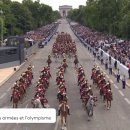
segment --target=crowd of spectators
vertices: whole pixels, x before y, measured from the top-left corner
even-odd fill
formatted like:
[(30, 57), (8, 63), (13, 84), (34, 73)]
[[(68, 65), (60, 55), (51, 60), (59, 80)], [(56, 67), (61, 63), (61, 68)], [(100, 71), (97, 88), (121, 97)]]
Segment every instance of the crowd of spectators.
[(72, 27), (72, 28), (77, 34), (80, 38), (92, 47), (95, 48), (100, 48), (104, 50), (106, 52), (111, 56), (118, 60), (121, 63), (125, 65), (129, 68), (130, 68), (130, 41), (122, 40), (118, 38), (115, 36), (99, 32), (97, 32), (93, 30), (79, 24), (78, 24), (70, 26)]
[(40, 28), (36, 29), (38, 30), (27, 32), (24, 37), (28, 39), (31, 39), (35, 41), (40, 40), (44, 40), (45, 39), (52, 34), (55, 29), (57, 25), (55, 23), (49, 24)]

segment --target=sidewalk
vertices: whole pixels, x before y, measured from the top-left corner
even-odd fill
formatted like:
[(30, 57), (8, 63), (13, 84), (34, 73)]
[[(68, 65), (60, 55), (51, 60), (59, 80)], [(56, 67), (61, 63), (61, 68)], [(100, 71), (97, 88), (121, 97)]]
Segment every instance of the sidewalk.
[[(2, 66), (0, 66), (0, 88), (10, 77), (11, 79), (11, 76), (17, 72), (20, 68), (22, 66), (26, 63), (24, 62), (20, 65), (19, 63), (18, 65), (16, 61), (11, 63), (7, 63), (3, 64), (6, 66), (4, 68), (2, 64)], [(16, 70), (13, 69), (16, 68)]]
[[(20, 66), (19, 63), (19, 61), (15, 61), (13, 62), (2, 64), (0, 64), (0, 87), (10, 78), (11, 78), (12, 75), (19, 70), (21, 66), (25, 64), (27, 62), (23, 62)], [(33, 46), (32, 45), (33, 52), (31, 49), (30, 52), (31, 52), (30, 55), (27, 56), (28, 60), (29, 59), (34, 56), (34, 53), (38, 53), (36, 52), (40, 49), (37, 47), (37, 45)], [(55, 31), (50, 35), (52, 36), (49, 36), (49, 40), (46, 42), (48, 43), (54, 35), (56, 30), (58, 29), (56, 27)], [(16, 71), (13, 69), (16, 68)]]
[[(71, 28), (77, 38), (79, 39), (81, 43), (85, 44), (85, 42), (81, 39), (80, 38), (77, 34), (73, 29), (74, 28)], [(127, 85), (129, 89), (130, 87), (130, 79), (126, 79), (126, 87)], [(113, 70), (113, 73), (116, 77), (116, 72), (117, 74), (116, 70)], [(121, 74), (120, 78), (121, 77), (120, 79), (122, 79), (123, 75)]]
[[(14, 66), (12, 67), (0, 69), (0, 86), (8, 80), (20, 67), (21, 66)], [(14, 71), (14, 68), (16, 68), (16, 71)]]

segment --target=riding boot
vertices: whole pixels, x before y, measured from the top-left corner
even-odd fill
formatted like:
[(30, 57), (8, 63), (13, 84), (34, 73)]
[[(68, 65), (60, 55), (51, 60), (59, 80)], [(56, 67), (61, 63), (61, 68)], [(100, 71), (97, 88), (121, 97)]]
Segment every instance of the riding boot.
[(58, 110), (58, 116), (60, 116), (60, 110)]
[(68, 108), (68, 115), (70, 115), (70, 110)]
[(13, 96), (11, 96), (10, 101), (11, 102), (13, 98)]

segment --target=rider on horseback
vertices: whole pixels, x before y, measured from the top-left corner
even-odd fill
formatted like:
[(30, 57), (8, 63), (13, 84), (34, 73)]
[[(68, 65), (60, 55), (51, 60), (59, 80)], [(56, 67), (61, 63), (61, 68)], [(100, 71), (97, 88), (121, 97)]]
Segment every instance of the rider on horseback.
[(51, 63), (52, 63), (51, 56), (49, 54), (48, 57), (47, 61), (49, 68)]
[(68, 104), (67, 105), (67, 100), (62, 100), (61, 104), (59, 104), (58, 113), (58, 117), (60, 115), (62, 111), (65, 111), (61, 109), (63, 108), (62, 107), (65, 107), (63, 109), (65, 109), (66, 106), (67, 110), (68, 108), (67, 114), (70, 115), (70, 108)]
[(65, 100), (66, 102), (68, 99), (68, 98), (65, 92), (61, 91), (59, 91), (57, 95), (57, 99), (59, 99), (59, 103), (63, 103), (61, 102)]
[(79, 63), (77, 55), (75, 55), (74, 64), (75, 64), (75, 68), (78, 67), (78, 63)]

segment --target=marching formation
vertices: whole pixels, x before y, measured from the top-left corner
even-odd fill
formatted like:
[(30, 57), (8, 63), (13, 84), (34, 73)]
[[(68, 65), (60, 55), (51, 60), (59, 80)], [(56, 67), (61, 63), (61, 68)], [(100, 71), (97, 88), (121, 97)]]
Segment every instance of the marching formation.
[(75, 42), (73, 42), (71, 37), (70, 34), (68, 34), (63, 32), (59, 34), (58, 35), (54, 44), (53, 43), (52, 53), (54, 56), (55, 57), (59, 57), (60, 55), (65, 58), (66, 55), (68, 55), (68, 57), (71, 57), (75, 55), (77, 50), (76, 47), (76, 46)]
[(85, 77), (85, 72), (82, 66), (80, 66), (77, 70), (78, 75), (77, 76), (78, 81), (78, 85), (80, 88), (80, 97), (81, 95), (80, 99), (82, 99), (82, 102), (84, 107), (87, 112), (88, 116), (88, 121), (91, 119), (89, 118), (93, 116), (93, 106), (96, 106), (95, 102), (97, 101), (97, 97), (94, 97), (93, 95), (92, 86), (88, 84), (88, 82)]
[(107, 102), (107, 106), (106, 104), (107, 109), (110, 109), (111, 107), (111, 101), (113, 100), (113, 96), (111, 90), (111, 83), (105, 79), (105, 77), (103, 73), (104, 72), (101, 72), (99, 67), (95, 66), (94, 66), (92, 70), (92, 76), (91, 77), (93, 81), (94, 86), (95, 85), (97, 85), (97, 89), (99, 89), (101, 98), (103, 98), (103, 101), (104, 103)]
[(62, 128), (63, 130), (65, 126), (66, 128), (67, 116), (68, 115), (70, 115), (68, 103), (67, 105), (68, 98), (67, 95), (67, 91), (65, 82), (64, 75), (65, 71), (63, 65), (62, 65), (58, 67), (57, 72), (56, 82), (58, 87), (58, 91), (57, 98), (59, 102), (58, 115), (59, 117), (60, 115), (61, 119)]
[(66, 84), (65, 82), (64, 75), (68, 66), (67, 63), (66, 55), (68, 55), (68, 57), (73, 55), (74, 53), (74, 49), (76, 49), (73, 43), (72, 42), (71, 36), (68, 34), (64, 34), (64, 32), (62, 32), (62, 33), (58, 35), (56, 41), (53, 46), (52, 51), (53, 56), (54, 54), (54, 58), (59, 58), (60, 55), (63, 59), (63, 61), (62, 61), (60, 66), (57, 68), (56, 77), (56, 83), (58, 87), (58, 88), (57, 98), (59, 102), (58, 113), (58, 117), (59, 115), (61, 119), (61, 123), (62, 129), (63, 130), (65, 126), (66, 128), (67, 116), (68, 115), (70, 115), (69, 108), (67, 101), (68, 101), (67, 92)]
[[(48, 124), (30, 125), (20, 125), (4, 126), (0, 127), (7, 130), (11, 128), (14, 129), (24, 129), (24, 126), (31, 130), (38, 129), (48, 130), (52, 129), (57, 130), (67, 130), (69, 129), (74, 130), (99, 129), (103, 130), (110, 129), (119, 129), (117, 128), (128, 130), (129, 128), (129, 111), (130, 99), (128, 88), (122, 89), (124, 80), (126, 85), (129, 84), (127, 75), (124, 79), (123, 70), (119, 67), (123, 66), (117, 61), (116, 65), (112, 57), (106, 56), (106, 52), (101, 50), (97, 51), (99, 46), (95, 43), (103, 38), (103, 36), (99, 34), (86, 32), (80, 28), (80, 31), (78, 31), (79, 28), (72, 25), (73, 30), (79, 39), (79, 40), (75, 37), (73, 33), (70, 29), (71, 23), (70, 26), (67, 22), (63, 23), (61, 27), (59, 24), (59, 29), (51, 41), (43, 48), (38, 51), (35, 56), (30, 57), (25, 65), (20, 68), (19, 72), (17, 72), (5, 84), (5, 88), (1, 88), (1, 97), (0, 95), (1, 103), (1, 108), (28, 108), (40, 110), (37, 108), (48, 110), (53, 110), (49, 108), (55, 108), (55, 121), (52, 125)], [(46, 120), (50, 120), (53, 115), (50, 111), (47, 116)], [(41, 117), (45, 116), (44, 111), (40, 115)], [(63, 26), (67, 27), (62, 33)], [(10, 89), (10, 84), (12, 85), (12, 89)], [(15, 84), (11, 83), (16, 80)], [(82, 44), (78, 41), (81, 40)], [(104, 40), (106, 38), (104, 35)], [(32, 114), (30, 117), (34, 116)], [(125, 121), (122, 123), (123, 119)], [(80, 38), (80, 34), (82, 34)]]
[(31, 82), (33, 78), (33, 74), (32, 69), (33, 67), (30, 65), (29, 65), (26, 71), (22, 73), (19, 79), (15, 82), (13, 87), (12, 88), (12, 92), (10, 101), (14, 102), (13, 103), (13, 108), (17, 108), (18, 106), (18, 102), (23, 99), (23, 95), (25, 94), (27, 89), (31, 84)]
[(33, 108), (44, 108), (49, 107), (47, 97), (46, 99), (45, 94), (49, 86), (49, 80), (51, 77), (50, 71), (50, 67), (48, 66), (47, 66), (43, 68), (41, 72), (41, 74), (39, 78), (39, 82), (38, 80), (36, 87), (36, 91), (33, 99), (32, 100)]
[[(61, 63), (57, 69), (56, 74), (56, 83), (58, 92), (57, 93), (57, 97), (59, 105), (58, 108), (58, 116), (60, 116), (61, 122), (61, 129), (64, 130), (67, 124), (67, 116), (70, 115), (70, 108), (68, 104), (67, 88), (65, 78), (65, 74), (68, 67), (69, 67), (67, 63), (67, 58), (74, 58), (73, 62), (74, 64), (74, 69), (76, 70), (77, 74), (77, 81), (79, 88), (80, 94), (80, 98), (82, 101), (83, 107), (86, 111), (88, 116), (88, 121), (90, 121), (90, 118), (93, 117), (93, 111), (94, 105), (96, 108), (97, 96), (94, 96), (93, 87), (96, 86), (96, 89), (99, 90), (100, 95), (103, 100), (104, 103), (106, 103), (106, 108), (109, 109), (111, 108), (111, 101), (113, 100), (113, 96), (111, 90), (111, 86), (110, 82), (106, 80), (104, 74), (100, 70), (100, 68), (95, 65), (92, 69), (92, 73), (91, 78), (93, 82), (92, 86), (89, 84), (87, 78), (86, 80), (85, 70), (84, 70), (82, 65), (79, 66), (79, 61), (77, 53), (77, 50), (75, 42), (73, 42), (71, 37), (70, 34), (68, 34), (63, 32), (57, 35), (57, 37), (52, 48), (52, 55), (56, 58), (61, 58), (58, 60), (62, 60)], [(49, 106), (48, 101), (46, 97), (46, 93), (49, 86), (50, 78), (52, 77), (50, 71), (50, 66), (52, 62), (51, 55), (51, 53), (49, 56), (48, 54), (48, 59), (46, 60), (47, 66), (43, 67), (44, 68), (40, 71), (40, 75), (37, 84), (35, 88), (35, 94), (31, 102), (33, 106), (33, 108), (48, 108)], [(27, 69), (21, 76), (19, 80), (17, 80), (13, 88), (11, 98), (11, 102), (13, 99), (13, 107), (17, 107), (18, 103), (23, 96), (26, 92), (27, 87), (29, 87), (33, 78), (32, 68), (31, 64)]]

